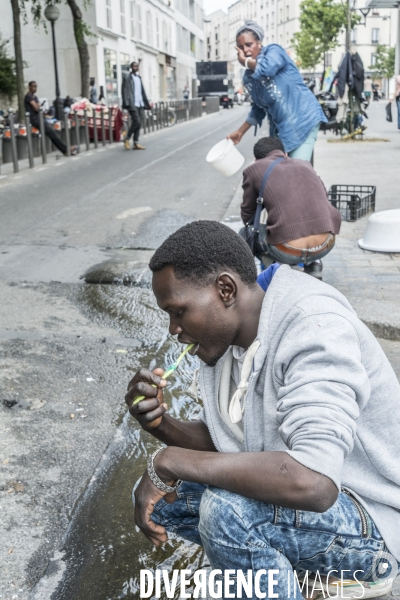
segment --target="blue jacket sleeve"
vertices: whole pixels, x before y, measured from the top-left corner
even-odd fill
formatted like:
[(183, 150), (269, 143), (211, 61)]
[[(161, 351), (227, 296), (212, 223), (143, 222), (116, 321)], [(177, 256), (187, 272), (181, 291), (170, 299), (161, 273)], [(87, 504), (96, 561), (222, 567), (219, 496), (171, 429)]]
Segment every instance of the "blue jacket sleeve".
[(253, 103), (251, 110), (249, 114), (246, 119), (246, 120), (249, 124), (253, 126), (257, 125), (260, 126), (266, 115), (266, 111), (262, 108)]
[(252, 78), (258, 79), (261, 77), (272, 77), (276, 75), (278, 71), (282, 69), (288, 61), (284, 50), (276, 44), (271, 44), (271, 45), (264, 47), (257, 59), (257, 65)]

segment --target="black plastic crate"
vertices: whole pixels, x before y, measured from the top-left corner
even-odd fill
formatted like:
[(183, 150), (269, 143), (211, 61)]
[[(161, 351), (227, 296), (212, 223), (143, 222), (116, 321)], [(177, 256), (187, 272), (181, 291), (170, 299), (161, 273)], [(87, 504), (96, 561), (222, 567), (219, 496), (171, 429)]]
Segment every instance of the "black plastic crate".
[(343, 220), (348, 221), (355, 221), (361, 217), (375, 210), (376, 190), (376, 186), (360, 185), (332, 185), (328, 193), (328, 198), (330, 202), (341, 214)]

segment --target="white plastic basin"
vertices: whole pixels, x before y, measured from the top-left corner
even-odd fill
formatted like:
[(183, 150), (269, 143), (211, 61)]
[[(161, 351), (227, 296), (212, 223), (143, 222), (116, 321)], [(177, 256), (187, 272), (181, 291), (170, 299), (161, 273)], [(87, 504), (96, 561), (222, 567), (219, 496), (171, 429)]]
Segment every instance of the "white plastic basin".
[(366, 250), (381, 252), (400, 252), (400, 209), (394, 209), (385, 211), (378, 212), (370, 216), (365, 233), (363, 238), (358, 240), (359, 246)]
[(224, 139), (215, 145), (207, 154), (206, 161), (209, 163), (221, 173), (227, 177), (231, 176), (239, 170), (243, 165), (245, 158), (237, 149), (231, 139)]

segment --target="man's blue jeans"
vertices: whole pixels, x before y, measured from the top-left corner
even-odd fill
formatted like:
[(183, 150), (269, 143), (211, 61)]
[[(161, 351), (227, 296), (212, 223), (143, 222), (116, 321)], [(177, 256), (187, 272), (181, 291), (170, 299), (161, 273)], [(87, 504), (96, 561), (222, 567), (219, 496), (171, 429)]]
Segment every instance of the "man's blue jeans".
[[(172, 505), (162, 500), (157, 503), (153, 515), (154, 522), (163, 525), (167, 530), (195, 543), (203, 545), (212, 568), (224, 570), (230, 569), (243, 571), (245, 575), (250, 568), (254, 571), (277, 569), (280, 574), (273, 577), (279, 581), (274, 591), (279, 591), (279, 598), (300, 600), (302, 596), (298, 587), (294, 587), (292, 570), (318, 572), (322, 576), (336, 569), (330, 576), (340, 578), (343, 570), (343, 579), (354, 579), (354, 571), (358, 580), (372, 581), (378, 552), (387, 552), (385, 544), (373, 521), (364, 510), (364, 525), (359, 510), (353, 500), (346, 494), (341, 492), (335, 504), (325, 513), (315, 513), (278, 507), (247, 498), (218, 488), (184, 482), (179, 489), (177, 499)], [(260, 590), (268, 594), (268, 579), (266, 575), (261, 577)], [(291, 584), (290, 593), (288, 587), (288, 571)], [(361, 595), (361, 588), (357, 587), (357, 595)]]

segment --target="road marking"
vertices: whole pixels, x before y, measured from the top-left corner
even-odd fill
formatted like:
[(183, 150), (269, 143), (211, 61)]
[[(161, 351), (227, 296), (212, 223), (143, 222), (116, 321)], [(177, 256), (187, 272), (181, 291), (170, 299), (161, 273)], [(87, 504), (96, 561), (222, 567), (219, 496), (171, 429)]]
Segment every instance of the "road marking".
[(152, 208), (149, 206), (145, 206), (141, 207), (138, 207), (130, 209), (128, 209), (116, 216), (116, 219), (125, 219), (129, 216), (134, 216), (141, 213), (149, 211), (152, 211)]

